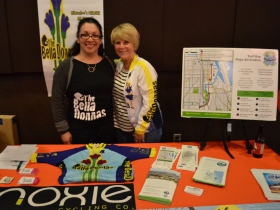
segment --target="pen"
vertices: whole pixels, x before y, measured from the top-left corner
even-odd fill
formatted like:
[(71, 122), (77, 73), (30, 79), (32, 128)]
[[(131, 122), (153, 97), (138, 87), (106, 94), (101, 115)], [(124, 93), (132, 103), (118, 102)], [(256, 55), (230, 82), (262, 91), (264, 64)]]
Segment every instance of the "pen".
[(21, 166), (23, 162), (24, 161), (20, 161), (17, 167), (16, 171), (19, 171)]

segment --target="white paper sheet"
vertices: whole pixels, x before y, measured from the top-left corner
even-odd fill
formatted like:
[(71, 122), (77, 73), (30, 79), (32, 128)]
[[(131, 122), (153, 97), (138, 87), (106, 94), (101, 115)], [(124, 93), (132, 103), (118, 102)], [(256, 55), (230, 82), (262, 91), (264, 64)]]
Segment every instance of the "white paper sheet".
[(24, 144), (20, 145), (20, 146), (11, 159), (11, 160), (18, 161), (29, 161), (31, 156), (37, 149), (36, 144)]
[(12, 146), (7, 146), (2, 152), (0, 155), (0, 169), (4, 169), (17, 170), (17, 168), (21, 161), (23, 161), (21, 165), (20, 169), (25, 168), (29, 161), (32, 154), (35, 153), (38, 148), (37, 148), (35, 144), (30, 145)]

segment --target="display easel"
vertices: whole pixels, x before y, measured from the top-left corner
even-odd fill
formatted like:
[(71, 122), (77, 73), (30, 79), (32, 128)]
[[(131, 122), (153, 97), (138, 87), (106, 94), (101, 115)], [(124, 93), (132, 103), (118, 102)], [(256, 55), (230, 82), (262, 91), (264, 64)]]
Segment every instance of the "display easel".
[[(203, 151), (206, 145), (206, 139), (209, 129), (211, 125), (211, 120), (213, 119), (207, 119), (207, 121), (205, 129), (203, 138), (200, 143), (200, 150)], [(244, 131), (246, 141), (246, 145), (247, 153), (250, 154), (251, 154), (252, 146), (249, 141), (249, 139), (247, 133), (247, 125), (245, 120), (242, 120), (242, 123)], [(233, 160), (234, 158), (234, 157), (230, 152), (227, 146), (226, 141), (223, 134), (224, 134), (224, 130), (223, 129), (222, 134), (223, 144), (226, 152)], [(231, 128), (229, 132), (229, 129), (227, 127), (230, 122), (230, 120), (226, 120), (227, 136), (227, 141), (230, 141), (231, 139)]]

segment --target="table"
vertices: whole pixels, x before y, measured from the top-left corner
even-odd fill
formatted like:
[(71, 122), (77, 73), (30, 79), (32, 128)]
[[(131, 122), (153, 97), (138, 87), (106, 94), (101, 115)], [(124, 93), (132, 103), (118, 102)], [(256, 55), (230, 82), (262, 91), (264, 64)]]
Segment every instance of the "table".
[[(132, 162), (135, 171), (134, 188), (137, 209), (152, 209), (161, 208), (184, 207), (215, 206), (233, 204), (269, 203), (273, 202), (266, 199), (260, 187), (250, 171), (252, 168), (280, 170), (280, 156), (275, 153), (271, 148), (265, 147), (264, 156), (260, 159), (255, 159), (252, 155), (247, 153), (245, 140), (227, 142), (228, 147), (235, 159), (231, 159), (224, 150), (223, 143), (219, 141), (212, 142), (208, 141), (207, 145), (203, 151), (199, 151), (199, 158), (205, 156), (228, 160), (230, 161), (225, 187), (220, 187), (194, 182), (192, 179), (194, 172), (181, 170), (177, 170), (181, 173), (181, 178), (179, 182), (171, 206), (164, 205), (141, 200), (137, 198), (151, 166), (156, 158), (152, 158), (137, 160)], [(38, 186), (61, 186), (57, 180), (62, 171), (58, 168), (47, 164), (28, 163), (27, 167), (38, 168), (39, 172), (38, 175), (40, 179)], [(146, 148), (155, 147), (158, 151), (160, 146), (175, 147), (180, 149), (182, 145), (190, 145), (199, 146), (200, 142), (181, 142), (175, 143), (156, 143), (134, 144), (121, 144), (125, 146), (143, 147)], [(81, 146), (83, 145), (42, 145), (38, 144), (38, 148), (37, 152), (45, 153), (65, 150)], [(17, 186), (17, 180), (21, 177), (16, 171), (10, 170), (0, 170), (0, 177), (7, 176), (15, 177), (15, 179), (9, 186)], [(184, 188), (188, 185), (204, 189), (202, 196), (197, 196), (185, 193)], [(77, 184), (67, 184), (68, 186), (104, 184), (109, 183), (79, 183)], [(176, 170), (177, 161), (173, 164), (173, 170)], [(8, 185), (0, 184), (0, 187), (6, 187)], [(280, 210), (280, 201), (279, 203), (279, 208)]]

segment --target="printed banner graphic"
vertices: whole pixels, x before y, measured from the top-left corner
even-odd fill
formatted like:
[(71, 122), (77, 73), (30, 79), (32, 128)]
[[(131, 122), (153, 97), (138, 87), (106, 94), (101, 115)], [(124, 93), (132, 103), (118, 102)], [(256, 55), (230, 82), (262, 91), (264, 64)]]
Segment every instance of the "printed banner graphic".
[(51, 96), (51, 92), (53, 75), (60, 62), (67, 58), (67, 54), (72, 46), (76, 39), (77, 26), (79, 21), (80, 20), (86, 17), (93, 17), (99, 21), (104, 29), (104, 23), (103, 0), (83, 0), (82, 2), (74, 0), (37, 0), (38, 9), (38, 13), (40, 36), (40, 43), (42, 63), (45, 78), (48, 94), (48, 96)]
[(56, 186), (39, 188), (41, 187), (21, 187), (23, 186), (15, 187), (0, 188), (0, 209), (5, 210), (11, 209), (14, 210), (29, 210), (38, 209), (43, 210), (58, 209), (62, 210), (77, 209), (81, 210), (88, 209), (129, 209), (131, 210), (136, 209), (134, 193), (134, 187), (132, 183), (128, 184), (108, 185), (80, 186), (70, 186), (66, 187)]

